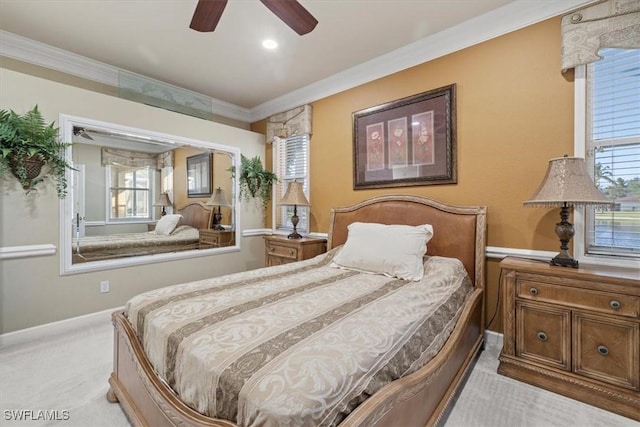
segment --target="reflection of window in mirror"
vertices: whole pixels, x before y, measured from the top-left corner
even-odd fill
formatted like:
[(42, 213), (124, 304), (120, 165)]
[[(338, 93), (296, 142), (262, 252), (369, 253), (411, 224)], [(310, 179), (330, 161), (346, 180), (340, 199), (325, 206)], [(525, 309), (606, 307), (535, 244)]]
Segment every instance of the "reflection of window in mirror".
[(109, 177), (107, 198), (109, 203), (108, 210), (108, 222), (138, 220), (152, 221), (151, 199), (152, 195), (152, 173), (150, 167), (146, 166), (140, 167), (128, 167), (116, 165), (107, 165), (107, 174)]
[[(191, 140), (87, 120), (63, 117), (61, 129), (70, 135), (73, 128), (72, 147), (67, 152), (76, 170), (69, 175), (70, 189), (68, 197), (64, 199), (64, 214), (61, 220), (61, 270), (63, 274), (101, 269), (187, 257), (237, 247), (235, 198), (236, 185), (230, 172), (239, 158), (239, 149), (207, 142)], [(220, 209), (222, 231), (226, 237), (219, 245), (203, 245), (199, 230), (208, 231), (213, 227), (213, 206), (207, 205), (215, 187), (223, 189), (229, 202), (227, 206), (216, 206), (216, 214)], [(167, 231), (166, 224), (174, 213), (181, 214), (180, 219)], [(170, 243), (158, 243), (159, 238), (166, 238)], [(80, 125), (83, 132), (74, 132)], [(163, 208), (167, 215), (161, 216)]]

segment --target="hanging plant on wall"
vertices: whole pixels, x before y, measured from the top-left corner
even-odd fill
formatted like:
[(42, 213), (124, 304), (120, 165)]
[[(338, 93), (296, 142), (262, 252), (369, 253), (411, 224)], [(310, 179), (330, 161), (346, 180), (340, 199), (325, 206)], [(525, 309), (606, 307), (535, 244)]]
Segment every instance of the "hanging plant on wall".
[[(240, 191), (240, 198), (247, 201), (253, 198), (257, 198), (261, 199), (262, 208), (266, 211), (266, 207), (271, 198), (273, 184), (277, 181), (277, 177), (274, 173), (264, 169), (260, 157), (248, 158), (241, 154), (241, 163), (240, 172), (238, 176)], [(233, 174), (235, 175), (235, 169), (231, 168)]]
[(0, 179), (6, 179), (8, 170), (16, 177), (27, 194), (36, 191), (38, 185), (49, 178), (55, 180), (58, 198), (63, 198), (66, 194), (67, 185), (66, 174), (66, 168), (72, 169), (65, 156), (65, 149), (72, 144), (59, 142), (58, 131), (53, 122), (47, 126), (36, 104), (33, 109), (21, 115), (11, 110), (0, 110)]

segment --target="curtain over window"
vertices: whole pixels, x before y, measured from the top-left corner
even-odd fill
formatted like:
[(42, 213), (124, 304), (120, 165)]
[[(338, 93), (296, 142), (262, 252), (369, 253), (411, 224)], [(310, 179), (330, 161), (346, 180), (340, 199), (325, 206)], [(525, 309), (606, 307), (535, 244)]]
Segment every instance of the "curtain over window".
[(150, 167), (155, 169), (159, 169), (159, 160), (162, 158), (156, 154), (108, 148), (103, 147), (101, 150), (101, 161), (103, 166), (122, 166), (139, 168), (140, 167)]
[(563, 72), (580, 65), (591, 63), (600, 59), (599, 50), (603, 48), (640, 48), (640, 0), (607, 0), (575, 11), (563, 17), (561, 26), (562, 36), (562, 68)]
[(312, 132), (312, 107), (309, 105), (305, 105), (272, 116), (268, 118), (267, 123), (266, 139), (267, 143), (272, 143), (277, 138), (285, 139), (291, 136), (302, 135), (306, 134), (311, 136)]

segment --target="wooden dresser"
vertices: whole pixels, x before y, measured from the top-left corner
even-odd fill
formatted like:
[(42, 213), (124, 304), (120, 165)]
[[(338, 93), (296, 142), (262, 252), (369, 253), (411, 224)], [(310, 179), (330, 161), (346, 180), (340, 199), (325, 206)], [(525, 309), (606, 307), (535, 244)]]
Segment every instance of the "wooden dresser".
[(516, 258), (506, 258), (500, 263), (501, 271), (502, 305), (504, 317), (504, 343), (500, 358), (499, 373), (640, 421), (640, 271), (633, 269), (615, 269), (607, 267), (581, 265), (579, 269), (553, 266), (541, 261), (533, 261)]
[(325, 252), (326, 250), (326, 239), (311, 238), (289, 239), (285, 236), (274, 236), (265, 236), (265, 262), (266, 266), (271, 266), (284, 264), (309, 259)]

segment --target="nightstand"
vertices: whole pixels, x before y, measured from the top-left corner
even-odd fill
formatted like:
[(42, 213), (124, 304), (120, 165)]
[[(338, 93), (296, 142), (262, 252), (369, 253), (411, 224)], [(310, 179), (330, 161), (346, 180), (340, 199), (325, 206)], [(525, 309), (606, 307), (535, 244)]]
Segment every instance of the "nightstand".
[(224, 230), (203, 229), (199, 229), (199, 249), (206, 249), (230, 246), (234, 244), (235, 232), (230, 230)]
[(572, 268), (552, 266), (547, 263), (506, 257), (500, 264), (504, 323), (504, 343), (500, 358), (499, 373), (640, 421), (640, 314), (640, 282), (637, 269), (593, 266), (580, 264), (580, 268)]
[(266, 266), (271, 266), (284, 264), (309, 259), (325, 252), (326, 250), (326, 239), (311, 238), (289, 239), (285, 236), (265, 236), (265, 262)]

